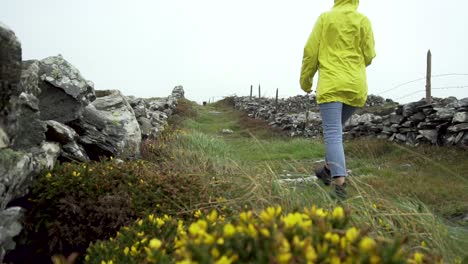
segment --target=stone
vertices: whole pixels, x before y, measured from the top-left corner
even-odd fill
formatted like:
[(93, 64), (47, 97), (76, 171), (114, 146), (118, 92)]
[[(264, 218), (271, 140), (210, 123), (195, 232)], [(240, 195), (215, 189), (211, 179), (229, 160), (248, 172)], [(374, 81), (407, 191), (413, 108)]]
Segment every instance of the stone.
[(466, 112), (458, 112), (454, 114), (452, 121), (452, 123), (468, 123), (468, 113)]
[(31, 60), (27, 61), (22, 62), (22, 71), (21, 75), (20, 84), (22, 91), (28, 94), (30, 94), (36, 97), (40, 95), (41, 91), (39, 87), (40, 81), (41, 83), (40, 74), (40, 62), (37, 60)]
[(62, 151), (59, 158), (62, 161), (67, 161), (84, 162), (88, 162), (90, 159), (86, 153), (86, 152), (82, 146), (78, 145), (75, 141), (72, 141), (62, 146)]
[(416, 113), (418, 110), (417, 108), (426, 104), (426, 102), (424, 101), (417, 101), (419, 102), (415, 102), (404, 105), (402, 111), (402, 115), (405, 117), (409, 117)]
[(459, 107), (468, 107), (468, 97), (466, 98), (462, 98), (464, 99), (459, 100)]
[(432, 143), (433, 144), (437, 144), (438, 140), (438, 131), (436, 130), (419, 130), (418, 132), (426, 139)]
[(409, 117), (408, 119), (416, 123), (418, 123), (425, 120), (426, 116), (421, 112), (417, 112), (417, 113)]
[(19, 150), (23, 150), (27, 151), (32, 148), (40, 146), (45, 139), (45, 127), (43, 123), (40, 119), (40, 116), (37, 98), (33, 95), (28, 93), (22, 92), (19, 97), (14, 99), (16, 102), (16, 111), (13, 113), (17, 122), (15, 136), (12, 142), (12, 148)]
[(143, 139), (149, 138), (152, 134), (151, 132), (152, 132), (153, 125), (150, 119), (149, 119), (145, 117), (142, 117), (138, 118), (138, 123), (139, 123), (142, 136)]
[(405, 142), (407, 139), (406, 135), (402, 134), (396, 134), (395, 138), (403, 142)]
[(415, 126), (415, 123), (412, 121), (408, 121), (404, 122), (402, 125), (401, 123), (401, 127), (407, 128), (411, 128)]
[(72, 128), (63, 124), (53, 120), (50, 120), (45, 122), (45, 124), (47, 128), (46, 137), (48, 141), (58, 142), (59, 143), (63, 145), (65, 145), (78, 139), (78, 135), (74, 129)]
[(389, 121), (393, 124), (399, 124), (403, 121), (404, 117), (401, 115), (394, 114), (390, 114), (389, 119)]
[(24, 215), (24, 209), (19, 207), (11, 207), (5, 210), (0, 210), (0, 262), (4, 262), (2, 261), (8, 251), (15, 249), (16, 245), (14, 238), (19, 235), (22, 229), (22, 219)]
[(78, 70), (60, 55), (46, 58), (40, 61), (40, 77), (41, 81), (39, 86), (42, 91), (38, 97), (39, 101), (39, 106), (42, 120), (54, 120), (65, 124), (80, 118), (86, 106), (95, 99), (95, 95), (93, 85), (90, 81), (85, 80)]
[(108, 90), (104, 91), (96, 91), (97, 99), (87, 106), (83, 114), (83, 118), (71, 125), (80, 135), (79, 142), (84, 148), (89, 157), (94, 160), (99, 160), (101, 156), (110, 157), (119, 157), (124, 159), (131, 158), (137, 158), (140, 153), (140, 145), (142, 137), (140, 128), (133, 111), (130, 105), (118, 90)]
[(44, 169), (52, 169), (60, 152), (60, 147), (57, 143), (44, 142), (42, 145), (31, 153), (20, 152), (9, 149), (0, 149), (0, 171), (0, 185), (5, 186), (4, 191), (0, 193), (0, 210), (5, 209), (7, 204), (11, 201), (27, 194), (27, 191), (30, 186), (35, 180), (40, 171)]
[(137, 119), (140, 118), (146, 118), (147, 116), (147, 110), (145, 102), (142, 100), (133, 106), (132, 107), (134, 111), (135, 115)]
[(452, 121), (453, 117), (455, 113), (455, 110), (450, 108), (434, 108), (434, 109), (436, 112), (428, 116), (427, 119), (429, 121)]
[(233, 130), (229, 129), (223, 129), (222, 132), (222, 134), (232, 134), (235, 132)]
[(21, 76), (22, 58), (22, 51), (20, 42), (13, 31), (7, 26), (0, 22), (0, 112), (4, 110), (9, 103), (10, 97), (15, 95), (19, 95), (19, 89), (18, 84)]
[(182, 99), (186, 97), (184, 97), (185, 93), (183, 87), (184, 86), (177, 86), (173, 89), (172, 94), (172, 96), (177, 99)]
[(418, 129), (426, 130), (427, 129), (431, 129), (435, 128), (441, 124), (440, 122), (435, 122), (435, 121), (433, 122), (420, 122), (417, 126)]
[(468, 129), (468, 123), (463, 123), (459, 124), (448, 127), (448, 131), (450, 132), (457, 133), (461, 131), (467, 131)]

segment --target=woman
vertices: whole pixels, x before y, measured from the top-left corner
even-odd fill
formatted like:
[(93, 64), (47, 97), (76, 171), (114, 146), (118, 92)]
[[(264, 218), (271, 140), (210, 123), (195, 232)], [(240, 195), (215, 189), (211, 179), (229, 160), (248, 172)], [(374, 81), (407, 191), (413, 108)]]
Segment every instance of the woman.
[(313, 76), (319, 70), (319, 78), (317, 88), (317, 100), (320, 109), (326, 149), (326, 165), (321, 169), (316, 171), (316, 175), (327, 185), (333, 183), (338, 198), (346, 198), (345, 185), (345, 178), (347, 174), (342, 138), (343, 126), (354, 112), (356, 108), (364, 106), (367, 98), (367, 86), (366, 67), (370, 65), (375, 56), (374, 39), (370, 21), (367, 17), (357, 11), (359, 0), (335, 0), (335, 4), (332, 10), (321, 15), (318, 19), (305, 47), (300, 81), (301, 87), (307, 93), (311, 92)]

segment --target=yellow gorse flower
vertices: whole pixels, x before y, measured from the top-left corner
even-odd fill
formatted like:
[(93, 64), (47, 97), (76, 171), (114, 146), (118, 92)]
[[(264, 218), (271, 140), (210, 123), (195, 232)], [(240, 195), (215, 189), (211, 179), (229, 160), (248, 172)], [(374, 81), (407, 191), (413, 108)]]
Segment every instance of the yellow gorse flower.
[(359, 248), (362, 252), (369, 253), (375, 249), (376, 245), (376, 243), (372, 238), (368, 237), (364, 237), (360, 242), (359, 244)]
[(156, 249), (156, 250), (161, 248), (162, 244), (162, 242), (158, 239), (151, 239), (149, 243), (149, 247), (152, 249)]
[(279, 207), (269, 207), (265, 210), (260, 213), (260, 218), (264, 223), (268, 223), (272, 222), (275, 218), (281, 214), (282, 210), (282, 208), (278, 206)]
[(340, 220), (344, 218), (345, 214), (344, 213), (344, 209), (341, 207), (336, 207), (333, 211), (332, 215), (334, 219), (336, 219)]
[(359, 236), (359, 230), (357, 228), (353, 227), (351, 228), (349, 228), (346, 232), (346, 238), (349, 240), (347, 241), (354, 242)]
[(224, 237), (228, 237), (227, 238), (232, 236), (236, 233), (236, 229), (235, 226), (229, 223), (225, 225), (223, 231)]

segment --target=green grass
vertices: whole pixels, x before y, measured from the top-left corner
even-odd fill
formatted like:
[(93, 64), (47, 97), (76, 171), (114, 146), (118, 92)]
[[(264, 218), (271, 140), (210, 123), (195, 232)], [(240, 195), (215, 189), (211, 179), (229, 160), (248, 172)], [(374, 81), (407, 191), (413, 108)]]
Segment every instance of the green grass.
[[(364, 139), (346, 143), (348, 169), (352, 169), (347, 206), (356, 213), (354, 220), (357, 224), (371, 229), (375, 234), (388, 237), (405, 236), (411, 240), (413, 248), (419, 248), (422, 240), (434, 253), (442, 255), (447, 261), (466, 253), (462, 250), (468, 246), (468, 231), (451, 220), (455, 217), (468, 212), (468, 162), (466, 152), (452, 148), (425, 147), (411, 148), (384, 141)], [(295, 211), (314, 204), (324, 207), (336, 206), (336, 201), (329, 196), (330, 189), (316, 182), (293, 186), (279, 184), (280, 175), (290, 174), (290, 177), (308, 177), (317, 160), (323, 159), (324, 151), (323, 143), (319, 140), (297, 138), (291, 139), (271, 130), (265, 122), (250, 119), (223, 103), (219, 103), (206, 106), (195, 106), (197, 115), (185, 120), (182, 126), (183, 135), (172, 151), (176, 152), (177, 161), (182, 166), (190, 168), (199, 175), (206, 176), (214, 181), (214, 196), (220, 196), (227, 200), (222, 206), (230, 206), (237, 211), (245, 206), (259, 210), (271, 204), (279, 204), (288, 210)], [(224, 129), (231, 129), (235, 133), (226, 135), (220, 132)]]

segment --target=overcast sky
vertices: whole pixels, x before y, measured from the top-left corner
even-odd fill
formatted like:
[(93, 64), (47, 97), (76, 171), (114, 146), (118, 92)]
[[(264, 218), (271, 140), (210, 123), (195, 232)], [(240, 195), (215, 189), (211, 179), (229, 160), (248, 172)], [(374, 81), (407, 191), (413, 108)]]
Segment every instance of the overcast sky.
[[(0, 20), (14, 30), (22, 43), (24, 59), (42, 59), (49, 56), (61, 54), (81, 71), (84, 77), (94, 82), (96, 90), (119, 89), (126, 95), (145, 97), (167, 96), (175, 85), (183, 85), (189, 99), (199, 102), (212, 98), (219, 99), (229, 94), (248, 95), (252, 83), (256, 87), (261, 83), (263, 95), (273, 97), (277, 87), (281, 97), (303, 94), (299, 86), (299, 76), (304, 45), (318, 16), (333, 7), (333, 0), (239, 0), (235, 1), (213, 0), (44, 0), (0, 0)], [(359, 11), (367, 15), (371, 20), (375, 34), (377, 57), (368, 70), (369, 93), (380, 95), (402, 102), (418, 100), (424, 96), (424, 80), (393, 90), (396, 85), (426, 76), (426, 51), (431, 48), (433, 55), (433, 74), (459, 73), (467, 75), (433, 78), (433, 87), (468, 86), (468, 21), (466, 17), (468, 1), (456, 0), (395, 0), (391, 1), (373, 0), (361, 0)], [(468, 97), (468, 88), (434, 90), (433, 95), (438, 97), (455, 96), (459, 98)]]

